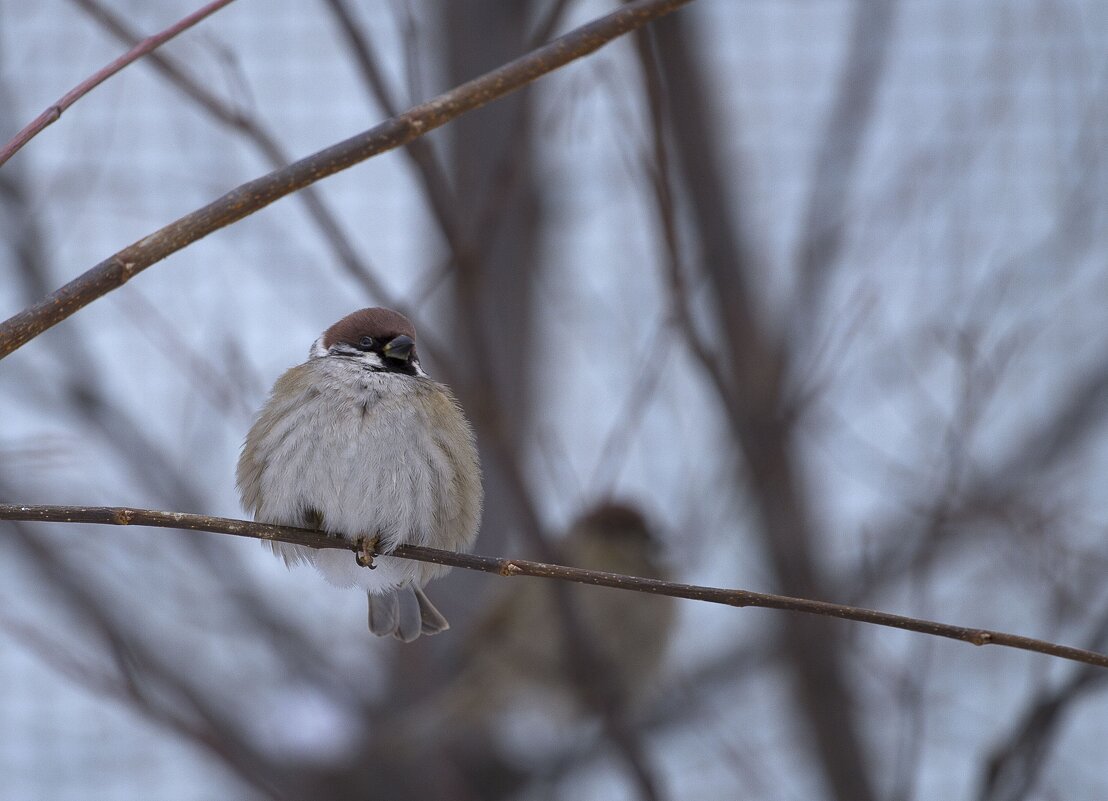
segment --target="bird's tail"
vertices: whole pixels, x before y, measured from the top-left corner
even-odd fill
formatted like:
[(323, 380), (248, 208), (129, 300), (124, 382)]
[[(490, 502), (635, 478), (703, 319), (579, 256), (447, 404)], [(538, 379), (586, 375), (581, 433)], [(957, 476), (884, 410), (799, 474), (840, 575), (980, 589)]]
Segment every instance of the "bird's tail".
[(368, 621), (370, 631), (379, 636), (390, 635), (404, 642), (411, 642), (423, 634), (430, 635), (439, 633), (449, 628), (449, 624), (443, 615), (438, 611), (420, 588), (410, 584), (381, 594), (368, 593)]

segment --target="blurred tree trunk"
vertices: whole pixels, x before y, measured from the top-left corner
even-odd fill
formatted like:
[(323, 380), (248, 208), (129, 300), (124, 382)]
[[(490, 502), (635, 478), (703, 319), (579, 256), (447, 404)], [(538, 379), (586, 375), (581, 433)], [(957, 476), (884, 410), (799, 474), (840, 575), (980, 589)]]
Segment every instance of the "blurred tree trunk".
[[(790, 355), (781, 330), (773, 330), (759, 317), (752, 278), (762, 261), (743, 235), (741, 223), (729, 202), (723, 176), (731, 174), (714, 131), (720, 116), (710, 107), (708, 74), (697, 57), (702, 45), (689, 30), (687, 17), (676, 15), (655, 25), (661, 62), (670, 87), (669, 102), (677, 165), (681, 171), (703, 262), (703, 268), (713, 288), (716, 320), (704, 327), (720, 332), (723, 384), (717, 387), (738, 450), (745, 455), (750, 493), (757, 509), (760, 535), (780, 593), (821, 599), (825, 584), (813, 551), (813, 522), (792, 441), (792, 428), (784, 398)], [(830, 796), (843, 801), (864, 801), (875, 797), (869, 778), (868, 763), (855, 717), (853, 694), (841, 665), (842, 627), (797, 614), (782, 619), (782, 646), (794, 677), (794, 704), (809, 733)]]
[[(531, 132), (532, 92), (524, 90), (453, 121), (440, 135), (448, 187), (425, 185), (429, 201), (439, 209), (440, 227), (450, 250), (452, 297), (442, 299), (442, 323), (453, 388), (477, 431), (486, 494), (479, 548), (483, 552), (519, 551), (518, 544), (508, 544), (523, 531), (518, 484), (510, 477), (524, 464), (533, 416), (532, 387), (533, 300), (539, 273), (537, 254), (541, 227), (540, 191), (535, 181)], [(438, 17), (444, 61), (443, 84), (455, 86), (525, 53), (532, 3), (473, 0), (432, 5)], [(520, 780), (498, 758), (491, 743), (471, 730), (462, 737), (446, 731), (435, 741), (435, 769), (427, 772), (401, 760), (401, 775), (428, 783), (433, 793), (458, 798), (500, 798), (513, 791)], [(471, 600), (489, 589), (489, 583), (476, 573), (456, 570), (450, 584), (437, 589), (436, 600), (449, 609), (452, 625), (464, 629), (467, 614), (478, 610)], [(399, 654), (393, 681), (404, 687), (447, 676), (461, 639), (433, 643), (448, 655), (432, 664), (411, 665), (408, 650)], [(403, 797), (425, 797), (428, 787), (409, 786)], [(431, 197), (437, 192), (449, 191), (449, 199)]]
[[(460, 254), (455, 247), (455, 317), (450, 357), (467, 382), (456, 389), (479, 430), (495, 422), (499, 435), (522, 455), (532, 417), (532, 371), (533, 300), (540, 267), (537, 256), (541, 218), (540, 190), (535, 181), (531, 135), (531, 92), (523, 91), (458, 119), (448, 127), (448, 166), (454, 186), (456, 219), (464, 249)], [(441, 4), (446, 49), (447, 83), (455, 86), (524, 53), (532, 2), (473, 1)], [(482, 549), (497, 550), (519, 527), (515, 500), (505, 489), (513, 484), (497, 473), (505, 468), (488, 446), (482, 453), (487, 496), (482, 531)]]

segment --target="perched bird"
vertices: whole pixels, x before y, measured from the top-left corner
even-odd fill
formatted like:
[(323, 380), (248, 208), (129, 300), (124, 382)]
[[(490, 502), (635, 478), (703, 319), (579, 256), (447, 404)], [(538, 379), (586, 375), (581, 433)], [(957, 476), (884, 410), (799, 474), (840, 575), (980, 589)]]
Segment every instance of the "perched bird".
[[(552, 580), (512, 579), (505, 593), (494, 600), (487, 614), (478, 622), (468, 642), (469, 661), (445, 705), (453, 717), (474, 722), (537, 692), (549, 694), (562, 711), (588, 712), (589, 703), (584, 701), (581, 673), (572, 661), (591, 657), (595, 664), (585, 665), (587, 683), (608, 685), (622, 707), (632, 706), (650, 696), (676, 624), (675, 599), (663, 596), (575, 584), (557, 586)], [(656, 579), (670, 578), (660, 559), (661, 548), (641, 514), (628, 504), (608, 502), (580, 516), (557, 550), (567, 565)], [(572, 608), (579, 636), (587, 640), (585, 654), (569, 645), (556, 593), (561, 588)]]
[(385, 308), (367, 308), (350, 314), (327, 329), (311, 347), (307, 361), (286, 371), (279, 379), (248, 434), (237, 468), (237, 485), (243, 505), (259, 522), (313, 528), (353, 542), (362, 541), (378, 553), (373, 570), (361, 568), (350, 551), (320, 550), (282, 543), (267, 543), (287, 564), (310, 563), (333, 585), (363, 587), (369, 594), (369, 630), (408, 642), (423, 634), (436, 634), (449, 626), (421, 589), (429, 580), (447, 572), (443, 566), (386, 556), (401, 543), (458, 551), (468, 550), (476, 538), (483, 497), (480, 468), (472, 430), (450, 390), (426, 376), (417, 356), (414, 327), (403, 315)]

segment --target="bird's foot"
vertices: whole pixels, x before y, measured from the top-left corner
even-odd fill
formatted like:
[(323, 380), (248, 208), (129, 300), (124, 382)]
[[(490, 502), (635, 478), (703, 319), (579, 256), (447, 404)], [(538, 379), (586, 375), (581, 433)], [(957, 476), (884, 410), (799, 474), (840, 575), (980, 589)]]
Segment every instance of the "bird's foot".
[(359, 538), (356, 543), (358, 547), (356, 554), (356, 560), (359, 566), (374, 569), (376, 568), (374, 561), (379, 543), (380, 536), (374, 536), (370, 538), (364, 537)]

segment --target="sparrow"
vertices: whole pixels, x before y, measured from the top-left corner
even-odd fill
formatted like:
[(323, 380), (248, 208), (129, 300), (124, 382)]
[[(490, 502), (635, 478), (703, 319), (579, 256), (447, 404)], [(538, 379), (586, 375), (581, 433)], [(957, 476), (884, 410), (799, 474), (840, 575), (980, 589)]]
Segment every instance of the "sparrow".
[[(454, 718), (473, 722), (517, 705), (517, 701), (539, 690), (552, 695), (559, 710), (582, 713), (581, 694), (570, 661), (574, 656), (561, 635), (558, 601), (551, 581), (513, 580), (505, 593), (494, 599), (485, 615), (479, 619), (466, 645), (466, 666), (442, 706)], [(676, 626), (676, 603), (671, 597), (574, 584), (564, 588), (589, 647), (598, 660), (597, 669), (606, 671), (606, 684), (617, 689), (621, 706), (636, 706), (651, 696)], [(669, 580), (670, 574), (660, 557), (663, 548), (643, 516), (631, 504), (608, 501), (580, 515), (556, 550), (564, 562), (575, 566), (654, 579)]]
[(447, 572), (448, 567), (387, 556), (400, 544), (415, 545), (457, 551), (468, 551), (476, 540), (483, 498), (480, 468), (473, 430), (449, 389), (430, 378), (419, 363), (414, 325), (402, 315), (387, 308), (366, 308), (348, 315), (327, 329), (311, 346), (307, 361), (288, 370), (278, 380), (247, 435), (237, 467), (236, 481), (243, 507), (259, 522), (310, 528), (362, 545), (363, 551), (376, 554), (370, 570), (347, 551), (311, 548), (278, 542), (265, 543), (290, 566), (310, 563), (332, 585), (363, 588), (368, 594), (370, 631), (378, 635), (391, 635), (405, 642), (446, 630), (450, 625), (422, 591), (426, 582)]

